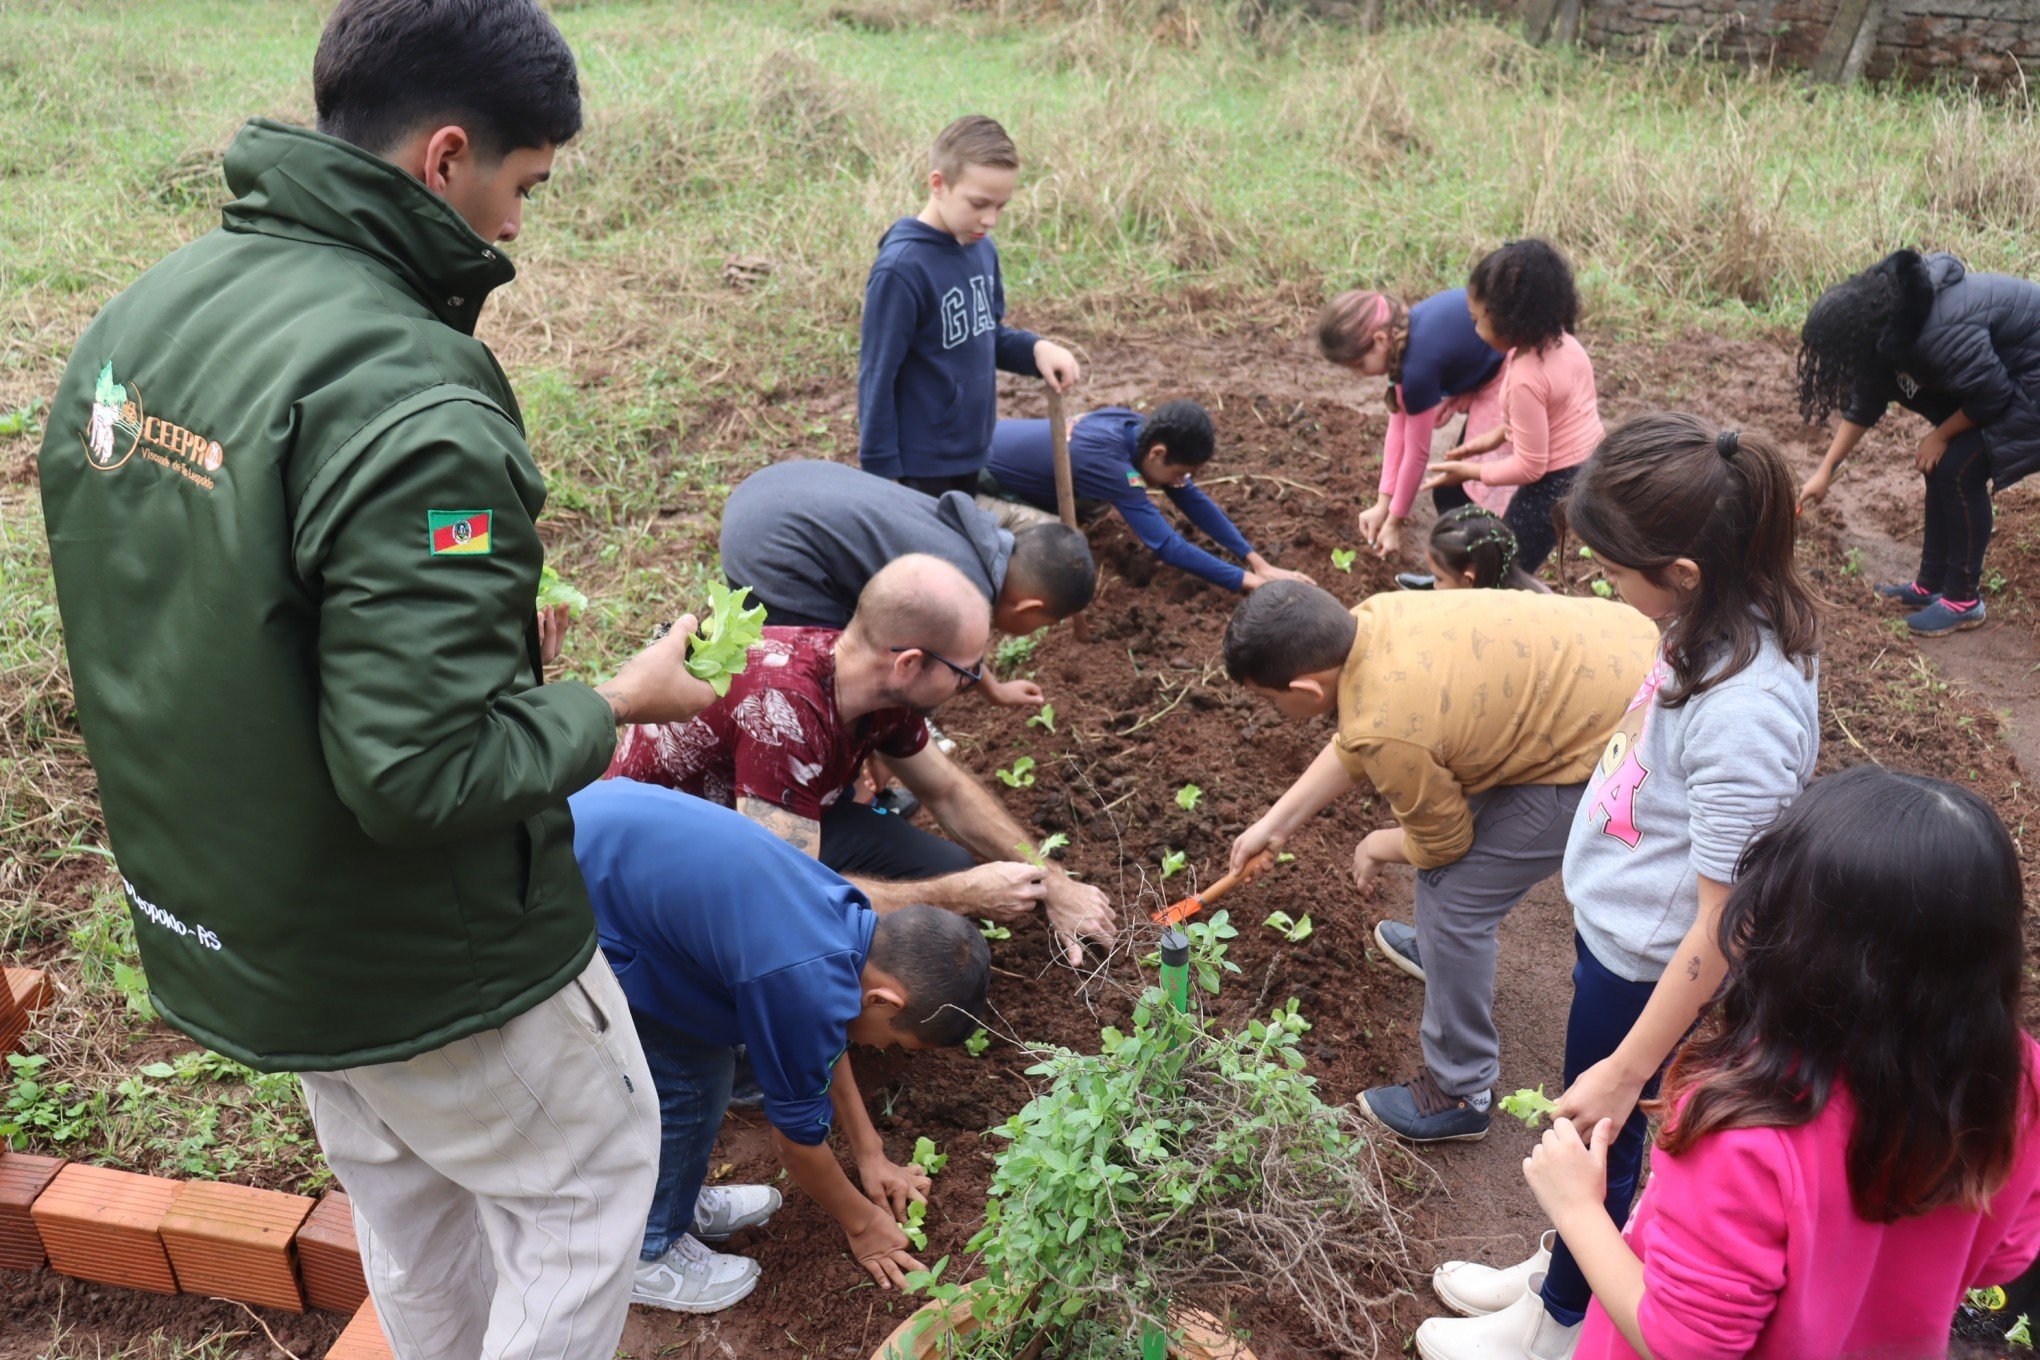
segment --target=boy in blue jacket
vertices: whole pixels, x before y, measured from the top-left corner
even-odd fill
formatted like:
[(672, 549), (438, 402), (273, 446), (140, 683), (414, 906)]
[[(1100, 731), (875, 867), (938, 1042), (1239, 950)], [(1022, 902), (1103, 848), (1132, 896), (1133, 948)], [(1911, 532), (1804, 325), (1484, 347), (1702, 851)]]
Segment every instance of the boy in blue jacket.
[(1020, 162), (1015, 146), (998, 122), (974, 114), (955, 121), (940, 134), (932, 147), (928, 202), (917, 216), (899, 220), (884, 234), (868, 280), (862, 323), (858, 391), (861, 467), (936, 497), (950, 490), (974, 491), (991, 442), (996, 413), (996, 373), (1000, 370), (1044, 378), (1059, 392), (1077, 380), (1079, 367), (1068, 349), (1003, 323), (1005, 305), (998, 255), (989, 233), (1016, 190)]
[[(1224, 513), (1193, 481), (1193, 473), (1213, 456), (1216, 435), (1208, 412), (1196, 402), (1180, 400), (1163, 404), (1147, 417), (1125, 407), (1103, 407), (1074, 421), (1068, 440), (1074, 490), (1079, 503), (1110, 504), (1140, 541), (1165, 562), (1230, 591), (1249, 592), (1274, 579), (1312, 581), (1308, 576), (1276, 567), (1258, 553)], [(992, 497), (1024, 503), (1053, 516), (1057, 510), (1050, 421), (1043, 419), (999, 419), (981, 488)], [(1161, 490), (1193, 524), (1238, 561), (1235, 566), (1188, 542), (1153, 505), (1149, 489)]]
[[(959, 1044), (977, 1029), (987, 993), (990, 953), (973, 920), (918, 904), (877, 916), (862, 891), (742, 814), (670, 789), (614, 778), (571, 797), (575, 854), (588, 885), (602, 948), (626, 999), (657, 1090), (661, 1128), (658, 1177), (631, 1299), (636, 1303), (689, 1313), (719, 1312), (749, 1295), (760, 1277), (757, 1261), (704, 1246), (770, 1218), (782, 1201), (767, 1185), (705, 1186), (711, 1153), (730, 1097), (736, 1047), (742, 1044), (759, 1085), (775, 1151), (790, 1178), (836, 1219), (858, 1264), (883, 1288), (899, 1287), (920, 1268), (898, 1223), (929, 1188), (919, 1168), (891, 1163), (859, 1095), (846, 1052), (849, 1043), (914, 1050)], [(827, 1141), (838, 1125), (856, 1164), (862, 1190), (847, 1179)]]

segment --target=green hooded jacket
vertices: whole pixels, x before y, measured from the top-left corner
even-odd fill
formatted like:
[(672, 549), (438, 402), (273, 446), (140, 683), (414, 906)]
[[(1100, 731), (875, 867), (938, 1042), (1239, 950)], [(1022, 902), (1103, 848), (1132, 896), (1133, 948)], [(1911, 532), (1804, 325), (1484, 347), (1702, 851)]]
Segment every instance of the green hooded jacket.
[(412, 177), (360, 149), (310, 131), (257, 119), (230, 146), (223, 226), (168, 257), (111, 302), (82, 335), (52, 404), (40, 456), (41, 490), (77, 705), (155, 1005), (172, 1024), (213, 1048), (263, 1070), (327, 1070), (407, 1058), (510, 1020), (572, 980), (596, 946), (564, 798), (603, 771), (616, 741), (608, 702), (581, 683), (541, 683), (534, 606), (543, 553), (533, 525), (545, 495), (505, 374), (472, 330), (487, 293), (514, 277), (511, 262)]

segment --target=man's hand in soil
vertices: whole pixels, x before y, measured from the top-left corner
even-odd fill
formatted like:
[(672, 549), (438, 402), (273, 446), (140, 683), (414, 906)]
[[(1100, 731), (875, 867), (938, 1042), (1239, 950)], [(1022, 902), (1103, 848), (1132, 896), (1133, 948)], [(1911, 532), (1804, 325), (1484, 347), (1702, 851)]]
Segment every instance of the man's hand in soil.
[(1390, 498), (1383, 496), (1372, 506), (1358, 515), (1358, 529), (1363, 542), (1370, 546), (1376, 545), (1383, 526), (1390, 517)]
[(1033, 353), (1038, 371), (1051, 388), (1060, 393), (1066, 391), (1079, 380), (1080, 372), (1075, 356), (1064, 347), (1049, 340), (1037, 340)]
[(917, 1167), (896, 1165), (880, 1152), (874, 1155), (860, 1157), (857, 1162), (858, 1177), (865, 1194), (875, 1206), (886, 1211), (896, 1220), (904, 1220), (911, 1202), (926, 1202), (931, 1179)]
[(1408, 863), (1405, 846), (1405, 836), (1401, 827), (1379, 829), (1364, 837), (1356, 848), (1354, 858), (1354, 876), (1356, 887), (1363, 892), (1369, 888), (1385, 864)]
[(693, 676), (685, 666), (688, 642), (698, 625), (695, 615), (687, 614), (678, 619), (667, 632), (626, 662), (614, 679), (596, 689), (609, 703), (618, 723), (665, 723), (686, 721), (714, 703), (718, 697), (710, 684)]
[(987, 677), (980, 687), (986, 699), (997, 706), (1038, 708), (1046, 702), (1046, 696), (1039, 683), (1027, 680), (998, 680)]
[(1817, 504), (1824, 500), (1832, 486), (1832, 473), (1824, 466), (1809, 476), (1802, 486), (1797, 501), (1797, 511), (1803, 513), (1808, 506)]
[(926, 1269), (907, 1250), (910, 1244), (905, 1234), (888, 1210), (872, 1206), (868, 1214), (855, 1225), (844, 1225), (852, 1255), (883, 1289), (904, 1288), (906, 1274)]
[(1048, 870), (1029, 862), (998, 861), (977, 866), (954, 876), (957, 891), (954, 895), (963, 914), (991, 919), (998, 924), (1010, 924), (1028, 917), (1047, 897)]
[(1094, 886), (1079, 883), (1060, 872), (1051, 872), (1047, 879), (1047, 914), (1057, 940), (1071, 966), (1080, 966), (1085, 958), (1080, 940), (1090, 938), (1109, 948), (1116, 938), (1118, 926), (1106, 894)]

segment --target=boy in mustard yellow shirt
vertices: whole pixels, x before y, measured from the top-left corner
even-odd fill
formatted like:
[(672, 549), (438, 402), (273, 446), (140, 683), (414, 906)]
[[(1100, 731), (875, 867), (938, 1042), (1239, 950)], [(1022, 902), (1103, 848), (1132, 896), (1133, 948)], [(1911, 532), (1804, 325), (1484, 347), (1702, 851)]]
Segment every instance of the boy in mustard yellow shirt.
[(1574, 813), (1590, 773), (1648, 669), (1659, 639), (1654, 623), (1625, 604), (1514, 591), (1378, 594), (1350, 611), (1318, 586), (1278, 580), (1247, 597), (1233, 615), (1223, 643), (1227, 672), (1289, 718), (1337, 714), (1338, 733), (1302, 776), (1232, 847), (1233, 867), (1282, 844), (1337, 796), (1370, 781), (1392, 809), (1398, 825), (1374, 831), (1355, 848), (1355, 882), (1364, 890), (1385, 863), (1416, 866), (1415, 928), (1384, 919), (1374, 933), (1388, 960), (1425, 983), (1421, 1068), (1409, 1082), (1362, 1092), (1361, 1112), (1415, 1143), (1480, 1139), (1490, 1126), (1491, 1089), (1499, 1076), (1499, 1037), (1491, 1019), (1500, 921), (1531, 888), (1560, 869)]

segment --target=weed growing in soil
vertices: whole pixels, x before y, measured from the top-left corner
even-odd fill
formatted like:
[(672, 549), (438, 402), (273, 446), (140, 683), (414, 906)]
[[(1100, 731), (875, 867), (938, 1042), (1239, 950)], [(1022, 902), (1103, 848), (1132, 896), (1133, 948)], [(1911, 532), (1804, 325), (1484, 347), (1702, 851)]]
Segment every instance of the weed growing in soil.
[[(983, 1227), (969, 1242), (988, 1281), (972, 1305), (982, 1328), (955, 1351), (958, 1356), (1008, 1356), (1039, 1333), (1060, 1334), (1081, 1320), (1124, 1344), (1146, 1323), (1163, 1324), (1171, 1304), (1211, 1299), (1235, 1286), (1282, 1290), (1321, 1333), (1347, 1341), (1376, 1331), (1371, 1309), (1389, 1297), (1408, 1264), (1403, 1244), (1404, 1212), (1388, 1197), (1382, 1150), (1363, 1134), (1354, 1111), (1321, 1102), (1298, 1043), (1309, 1027), (1293, 998), (1231, 1033), (1214, 1033), (1199, 1014), (1176, 1011), (1157, 988), (1147, 988), (1134, 1007), (1130, 1030), (1102, 1029), (1098, 1054), (1042, 1049), (1028, 1072), (1045, 1083), (1022, 1110), (993, 1131), (1008, 1144), (997, 1156)], [(1214, 978), (1222, 962), (1222, 931), (1208, 927), (1193, 945), (1193, 963)], [(943, 1302), (957, 1299), (962, 1287), (941, 1282), (949, 1257), (909, 1282)]]
[(995, 667), (1001, 675), (1010, 678), (1016, 671), (1030, 663), (1046, 630), (1042, 629), (1023, 636), (1012, 636), (1002, 637), (995, 646), (993, 658)]

